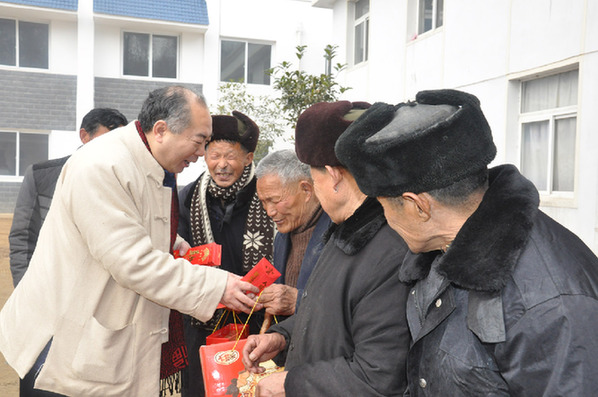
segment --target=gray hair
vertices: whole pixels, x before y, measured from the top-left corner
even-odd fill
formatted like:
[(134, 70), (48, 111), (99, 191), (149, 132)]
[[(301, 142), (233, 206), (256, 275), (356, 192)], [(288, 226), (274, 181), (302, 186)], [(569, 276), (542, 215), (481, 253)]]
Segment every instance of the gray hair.
[(164, 120), (171, 131), (175, 134), (179, 134), (183, 131), (190, 125), (191, 121), (190, 103), (194, 100), (202, 106), (207, 108), (204, 96), (182, 86), (170, 86), (157, 89), (151, 92), (143, 104), (140, 112), (138, 118), (143, 132), (147, 133), (152, 129), (154, 124), (159, 120)]
[(299, 161), (294, 150), (286, 149), (270, 153), (259, 162), (256, 168), (255, 174), (258, 179), (264, 176), (272, 174), (277, 175), (284, 185), (302, 180), (312, 181), (310, 170), (310, 166)]

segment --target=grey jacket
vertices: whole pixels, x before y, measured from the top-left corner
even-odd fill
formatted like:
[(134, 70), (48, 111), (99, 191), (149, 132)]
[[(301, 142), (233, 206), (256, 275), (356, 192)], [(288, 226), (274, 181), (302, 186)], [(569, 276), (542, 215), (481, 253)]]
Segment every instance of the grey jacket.
[(10, 251), (10, 265), (14, 287), (18, 284), (27, 269), (37, 242), (40, 230), (50, 207), (57, 180), (64, 165), (70, 156), (33, 164), (26, 169), (24, 177), (18, 196), (9, 237)]

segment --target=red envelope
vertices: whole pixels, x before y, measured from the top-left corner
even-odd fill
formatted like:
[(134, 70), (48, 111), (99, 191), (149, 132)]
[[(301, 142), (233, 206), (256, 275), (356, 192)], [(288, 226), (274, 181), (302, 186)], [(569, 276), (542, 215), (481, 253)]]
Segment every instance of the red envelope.
[[(273, 283), (282, 275), (266, 258), (262, 258), (257, 265), (252, 268), (241, 280), (249, 282), (259, 288), (260, 292), (265, 288)], [(217, 308), (223, 308), (226, 306), (219, 304)]]
[(221, 262), (221, 245), (213, 242), (208, 244), (198, 246), (191, 248), (187, 251), (185, 255), (181, 256), (178, 250), (174, 250), (173, 254), (175, 258), (183, 258), (187, 260), (193, 264), (199, 265), (216, 266), (220, 266)]

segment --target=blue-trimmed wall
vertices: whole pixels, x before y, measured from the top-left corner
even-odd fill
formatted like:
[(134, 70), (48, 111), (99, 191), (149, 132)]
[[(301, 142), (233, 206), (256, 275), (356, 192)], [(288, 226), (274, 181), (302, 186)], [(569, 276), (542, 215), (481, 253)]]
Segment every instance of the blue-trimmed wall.
[(203, 25), (208, 25), (209, 21), (207, 7), (205, 0), (172, 0), (168, 1), (160, 0), (94, 0), (94, 12), (113, 15), (126, 16), (146, 19), (163, 20), (184, 23)]
[(78, 0), (5, 0), (2, 2), (24, 5), (42, 7), (47, 8), (67, 10), (71, 10), (76, 11), (78, 8)]

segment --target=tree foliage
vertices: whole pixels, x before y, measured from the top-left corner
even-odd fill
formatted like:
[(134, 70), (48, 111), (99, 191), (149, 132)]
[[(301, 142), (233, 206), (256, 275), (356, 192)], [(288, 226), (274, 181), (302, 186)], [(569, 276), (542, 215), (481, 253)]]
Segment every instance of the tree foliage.
[[(337, 83), (336, 78), (339, 72), (346, 68), (346, 64), (337, 63), (332, 66), (336, 53), (337, 46), (327, 45), (324, 50), (324, 57), (326, 61), (326, 72), (318, 75), (313, 75), (293, 67), (292, 62), (284, 61), (268, 71), (273, 78), (273, 88), (279, 92), (280, 96), (277, 100), (282, 109), (285, 120), (294, 128), (298, 117), (308, 107), (318, 102), (327, 102), (336, 101), (339, 95), (350, 89)], [(301, 45), (296, 47), (296, 57), (300, 61), (305, 54), (307, 46)]]
[(241, 82), (227, 82), (219, 84), (218, 93), (218, 103), (211, 110), (212, 114), (225, 114), (230, 115), (234, 109), (248, 116), (257, 124), (260, 129), (260, 134), (254, 157), (256, 164), (266, 155), (273, 144), (276, 138), (281, 137), (286, 128), (284, 122), (280, 117), (280, 106), (275, 99), (265, 95), (255, 96), (247, 92), (247, 85)]

